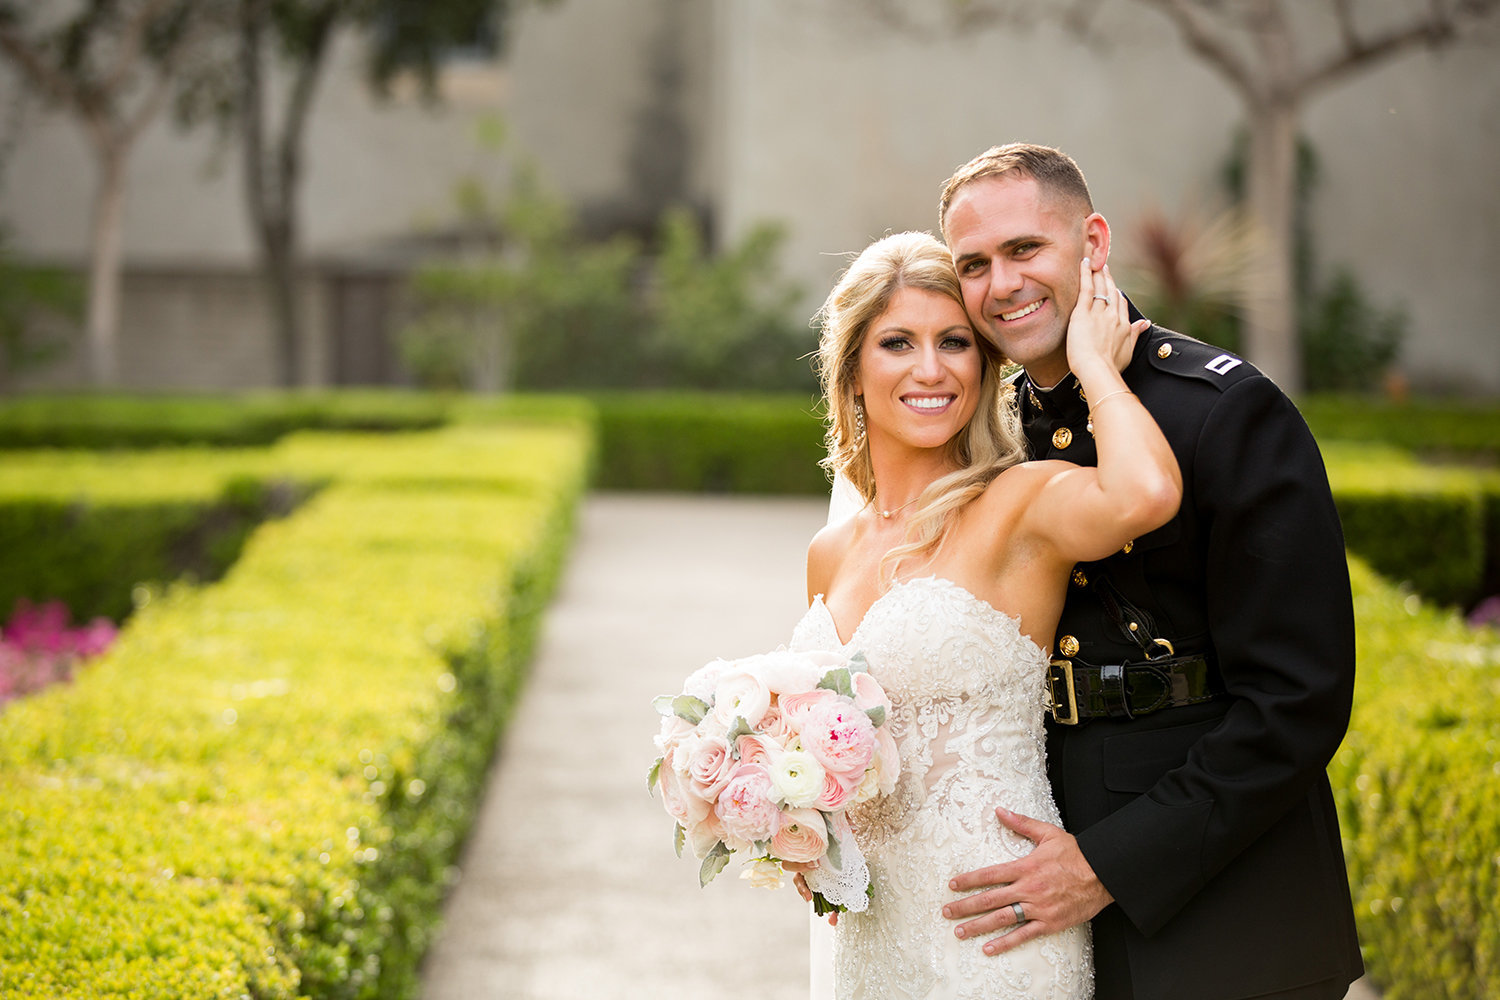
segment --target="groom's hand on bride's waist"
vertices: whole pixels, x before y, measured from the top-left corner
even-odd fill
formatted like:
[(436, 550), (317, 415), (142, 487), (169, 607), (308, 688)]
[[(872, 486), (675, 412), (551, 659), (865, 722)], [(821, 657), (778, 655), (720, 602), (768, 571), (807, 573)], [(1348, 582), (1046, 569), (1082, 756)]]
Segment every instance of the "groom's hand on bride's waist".
[(944, 906), (942, 916), (958, 922), (954, 933), (965, 939), (1017, 929), (984, 944), (985, 954), (996, 955), (1042, 935), (1055, 933), (1089, 920), (1113, 901), (1078, 847), (1075, 838), (1060, 827), (1002, 809), (996, 810), (1000, 824), (1037, 844), (1034, 850), (1023, 858), (957, 875), (949, 883), (955, 892), (969, 894)]

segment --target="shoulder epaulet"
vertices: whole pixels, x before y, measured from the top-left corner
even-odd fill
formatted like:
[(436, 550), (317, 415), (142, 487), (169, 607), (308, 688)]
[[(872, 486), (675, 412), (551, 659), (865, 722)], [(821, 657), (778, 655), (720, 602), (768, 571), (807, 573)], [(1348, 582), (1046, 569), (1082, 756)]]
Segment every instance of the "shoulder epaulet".
[(1182, 334), (1154, 326), (1146, 335), (1149, 339), (1146, 357), (1153, 368), (1176, 376), (1206, 381), (1223, 389), (1253, 375), (1259, 374), (1258, 369), (1237, 355)]

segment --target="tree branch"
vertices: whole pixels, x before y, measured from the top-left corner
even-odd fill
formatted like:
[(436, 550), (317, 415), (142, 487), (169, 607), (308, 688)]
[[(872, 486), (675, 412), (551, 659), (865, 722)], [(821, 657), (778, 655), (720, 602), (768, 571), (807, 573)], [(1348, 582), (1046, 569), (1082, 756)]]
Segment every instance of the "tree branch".
[[(1436, 49), (1452, 43), (1460, 36), (1461, 28), (1458, 16), (1444, 4), (1433, 0), (1429, 14), (1410, 23), (1364, 39), (1348, 33), (1344, 35), (1344, 47), (1319, 65), (1309, 67), (1295, 82), (1295, 86), (1302, 94), (1309, 94), (1339, 81), (1367, 65), (1404, 50), (1421, 47)], [(1500, 10), (1500, 3), (1495, 0), (1469, 0), (1461, 5), (1464, 13), (1474, 20), (1482, 19)]]
[(138, 67), (145, 38), (153, 22), (174, 0), (146, 0), (127, 22), (122, 33), (121, 43), (116, 50), (113, 63), (103, 75), (98, 85), (100, 90), (106, 92), (116, 92), (123, 88), (130, 74)]
[(0, 50), (7, 54), (44, 98), (54, 103), (75, 106), (77, 102), (76, 86), (68, 77), (47, 63), (38, 48), (9, 21), (0, 22)]
[(1200, 54), (1208, 64), (1218, 70), (1252, 104), (1261, 104), (1266, 88), (1258, 79), (1251, 66), (1234, 47), (1224, 33), (1216, 29), (1200, 6), (1189, 0), (1140, 0), (1143, 4), (1155, 7), (1177, 25), (1189, 47)]

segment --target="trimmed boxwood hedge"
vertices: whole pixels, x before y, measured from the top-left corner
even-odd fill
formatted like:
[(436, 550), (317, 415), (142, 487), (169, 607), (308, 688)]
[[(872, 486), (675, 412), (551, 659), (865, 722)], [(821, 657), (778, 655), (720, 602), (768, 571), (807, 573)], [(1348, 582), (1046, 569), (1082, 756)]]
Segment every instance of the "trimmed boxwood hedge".
[(826, 494), (830, 483), (817, 464), (824, 455), (823, 424), (814, 398), (806, 396), (741, 396), (705, 393), (609, 393), (590, 397), (596, 407), (599, 433), (596, 486), (612, 489), (779, 494)]
[(1493, 400), (1421, 399), (1399, 402), (1368, 397), (1327, 394), (1298, 399), (1298, 406), (1318, 440), (1373, 442), (1402, 447), (1421, 454), (1475, 461), (1492, 466), (1500, 464), (1500, 408)]
[(1369, 975), (1388, 1000), (1482, 1000), (1500, 995), (1500, 925), (1494, 914), (1500, 895), (1500, 631), (1470, 629), (1456, 616), (1378, 578), (1367, 566), (1351, 561), (1358, 628), (1358, 675), (1351, 728), (1329, 771), (1337, 796), (1349, 873)]
[(1496, 582), (1492, 576), (1500, 555), (1500, 470), (1423, 465), (1404, 452), (1390, 447), (1336, 443), (1323, 448), (1348, 547), (1389, 578), (1409, 582), (1424, 595), (1443, 604), (1467, 605), (1481, 596)]
[(23, 396), (0, 400), (0, 449), (35, 448), (149, 448), (194, 445), (248, 446), (269, 444), (291, 431), (304, 429), (402, 431), (436, 428), (447, 421), (449, 398), (437, 394), (372, 389), (327, 391), (267, 391), (225, 395), (129, 395), (95, 394)]
[(533, 642), (541, 608), (556, 576), (587, 465), (588, 435), (584, 425), (539, 422), (528, 426), (467, 426), (400, 436), (297, 434), (247, 464), (298, 482), (326, 481), (327, 486), (292, 516), (260, 526), (225, 579), (207, 587), (173, 586), (144, 601), (111, 651), (66, 684), (7, 706), (0, 724), (0, 995), (63, 997), (399, 997), (415, 995), (418, 962), (435, 927), (456, 852), (475, 808), (488, 759)]

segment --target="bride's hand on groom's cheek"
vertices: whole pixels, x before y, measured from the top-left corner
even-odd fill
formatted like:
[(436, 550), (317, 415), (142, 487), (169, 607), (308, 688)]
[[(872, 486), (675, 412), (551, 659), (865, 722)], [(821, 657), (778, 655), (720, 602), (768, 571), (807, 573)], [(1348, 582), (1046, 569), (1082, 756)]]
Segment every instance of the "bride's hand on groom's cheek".
[[(966, 939), (1017, 928), (1012, 932), (985, 943), (984, 952), (990, 955), (1000, 954), (1034, 938), (1086, 922), (1113, 901), (1078, 848), (1076, 839), (1059, 827), (1018, 814), (997, 809), (997, 817), (1004, 826), (1037, 844), (1025, 858), (961, 874), (951, 880), (950, 889), (969, 894), (944, 906), (943, 916), (959, 922), (954, 934)], [(1019, 921), (1014, 904), (1019, 904), (1025, 920)]]

